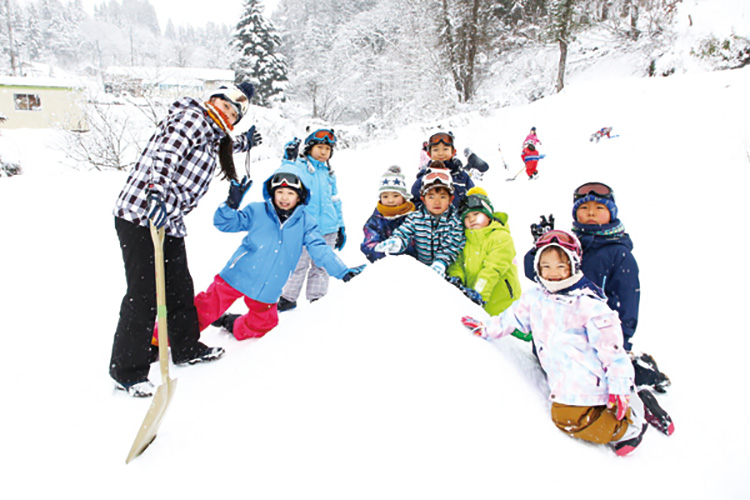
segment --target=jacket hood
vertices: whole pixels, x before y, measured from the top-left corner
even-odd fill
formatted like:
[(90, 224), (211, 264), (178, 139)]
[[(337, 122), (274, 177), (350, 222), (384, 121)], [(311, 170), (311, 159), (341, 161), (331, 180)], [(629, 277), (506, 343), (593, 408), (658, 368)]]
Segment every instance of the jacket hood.
[(303, 205), (309, 204), (311, 193), (309, 188), (305, 181), (299, 172), (299, 168), (293, 161), (287, 160), (282, 160), (282, 165), (266, 179), (263, 184), (263, 198), (273, 205), (270, 193), (270, 183), (272, 178), (279, 173), (290, 173), (295, 175), (299, 178), (304, 190), (306, 194), (304, 198)]

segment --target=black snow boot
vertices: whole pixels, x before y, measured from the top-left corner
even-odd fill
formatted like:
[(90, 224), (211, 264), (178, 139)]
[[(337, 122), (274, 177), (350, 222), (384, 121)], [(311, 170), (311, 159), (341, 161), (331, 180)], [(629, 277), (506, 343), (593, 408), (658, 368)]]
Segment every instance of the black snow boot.
[(661, 432), (667, 435), (672, 435), (675, 429), (674, 425), (670, 416), (658, 403), (654, 394), (647, 387), (638, 391), (638, 395), (642, 401), (644, 406), (644, 413), (645, 419), (648, 423), (656, 428)]
[(668, 376), (660, 371), (653, 357), (644, 353), (632, 356), (632, 361), (635, 372), (635, 385), (638, 387), (649, 387), (659, 393), (665, 393), (667, 388), (672, 384)]
[(294, 309), (297, 306), (296, 301), (290, 301), (285, 298), (281, 295), (277, 304), (277, 308), (278, 312), (282, 312)]
[(223, 328), (232, 334), (235, 321), (242, 315), (236, 314), (224, 314), (218, 319), (210, 324), (216, 327)]

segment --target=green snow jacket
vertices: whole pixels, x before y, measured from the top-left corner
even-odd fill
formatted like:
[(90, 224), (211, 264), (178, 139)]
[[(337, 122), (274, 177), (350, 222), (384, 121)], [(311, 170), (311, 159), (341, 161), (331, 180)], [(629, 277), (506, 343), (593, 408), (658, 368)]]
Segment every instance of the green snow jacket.
[(508, 214), (495, 211), (494, 218), (487, 227), (475, 230), (465, 229), (466, 244), (456, 260), (447, 270), (447, 275), (459, 277), (466, 286), (479, 292), (486, 303), (485, 310), (493, 316), (502, 312), (521, 296), (521, 289), (517, 268), (513, 261), (516, 255), (515, 247), (507, 224)]

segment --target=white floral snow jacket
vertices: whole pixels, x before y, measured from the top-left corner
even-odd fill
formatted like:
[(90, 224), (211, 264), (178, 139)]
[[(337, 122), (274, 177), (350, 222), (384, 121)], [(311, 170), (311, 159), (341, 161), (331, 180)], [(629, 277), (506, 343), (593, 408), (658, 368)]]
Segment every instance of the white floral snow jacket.
[(623, 347), (623, 337), (618, 315), (592, 290), (584, 286), (567, 292), (551, 293), (538, 284), (522, 294), (521, 298), (499, 316), (492, 317), (486, 325), (488, 335), (493, 338), (500, 338), (518, 330), (532, 333), (540, 362), (547, 376), (551, 400), (561, 404), (577, 406), (595, 406), (607, 404), (609, 394), (627, 395), (632, 391), (634, 372), (630, 359)]

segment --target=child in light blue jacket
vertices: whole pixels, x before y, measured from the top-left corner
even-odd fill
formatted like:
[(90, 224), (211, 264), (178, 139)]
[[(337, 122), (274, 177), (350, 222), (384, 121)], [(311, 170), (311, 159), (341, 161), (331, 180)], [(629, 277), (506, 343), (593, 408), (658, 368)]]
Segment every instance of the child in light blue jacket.
[[(194, 297), (201, 331), (211, 324), (223, 327), (233, 333), (238, 340), (261, 337), (278, 324), (277, 303), (283, 287), (297, 264), (304, 246), (315, 263), (336, 278), (348, 281), (365, 267), (348, 268), (327, 244), (320, 233), (317, 220), (299, 206), (307, 204), (309, 191), (305, 184), (293, 170), (282, 167), (264, 183), (263, 192), (265, 201), (247, 204), (242, 210), (238, 209), (241, 199), (249, 184), (234, 185), (227, 202), (219, 206), (214, 216), (214, 225), (223, 232), (248, 231), (242, 243), (208, 289)], [(243, 297), (250, 312), (244, 315), (223, 314), (239, 297)]]
[[(316, 220), (321, 234), (327, 245), (331, 246), (337, 250), (342, 250), (346, 241), (346, 235), (336, 178), (329, 164), (337, 139), (332, 129), (318, 129), (305, 138), (303, 153), (297, 156), (298, 141), (287, 144), (283, 165), (287, 168), (291, 168), (302, 180), (309, 190), (309, 199), (304, 211)], [(325, 269), (319, 266), (310, 258), (310, 254), (304, 250), (291, 277), (285, 285), (278, 303), (279, 312), (295, 308), (297, 300), (307, 277), (306, 298), (311, 302), (325, 296), (328, 290), (328, 274)]]
[(670, 417), (654, 413), (662, 410), (637, 394), (634, 388), (634, 370), (623, 344), (623, 335), (617, 313), (608, 307), (603, 291), (583, 276), (580, 266), (582, 252), (578, 238), (568, 233), (554, 229), (539, 238), (534, 266), (538, 285), (528, 290), (504, 312), (490, 319), (486, 325), (471, 317), (463, 317), (463, 324), (485, 338), (498, 339), (517, 331), (532, 332), (540, 363), (546, 374), (552, 403), (551, 414), (556, 426), (573, 437), (592, 442), (611, 445), (618, 456), (623, 456), (635, 450), (650, 423), (669, 436), (674, 430)]

